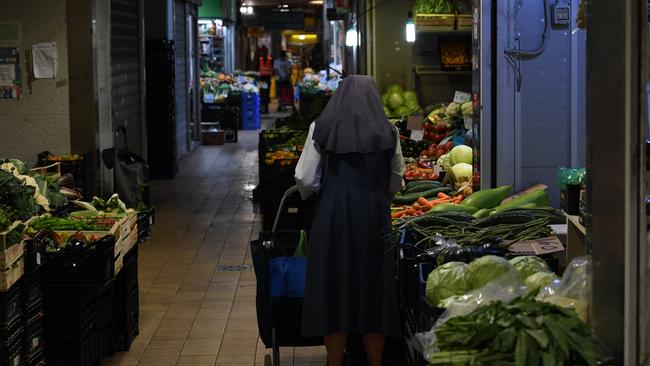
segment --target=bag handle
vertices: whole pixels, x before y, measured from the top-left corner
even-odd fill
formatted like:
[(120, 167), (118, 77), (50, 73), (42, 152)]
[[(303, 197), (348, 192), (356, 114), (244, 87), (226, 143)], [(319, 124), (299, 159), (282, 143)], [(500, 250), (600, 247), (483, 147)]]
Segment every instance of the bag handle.
[(124, 125), (120, 125), (115, 129), (114, 134), (114, 138), (113, 143), (116, 152), (118, 151), (116, 141), (120, 134), (121, 133), (123, 137), (124, 147), (124, 149), (128, 150), (127, 130), (126, 129)]

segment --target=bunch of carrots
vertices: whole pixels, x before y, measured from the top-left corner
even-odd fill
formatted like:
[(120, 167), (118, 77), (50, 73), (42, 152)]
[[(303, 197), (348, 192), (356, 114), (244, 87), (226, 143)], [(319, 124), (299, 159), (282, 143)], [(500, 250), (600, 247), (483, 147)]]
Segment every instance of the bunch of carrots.
[(394, 219), (401, 218), (407, 216), (419, 216), (430, 210), (435, 206), (444, 203), (449, 203), (460, 204), (465, 197), (461, 194), (452, 197), (444, 193), (440, 192), (435, 199), (431, 200), (421, 197), (412, 205), (404, 205), (401, 210), (392, 212), (391, 216), (393, 220)]

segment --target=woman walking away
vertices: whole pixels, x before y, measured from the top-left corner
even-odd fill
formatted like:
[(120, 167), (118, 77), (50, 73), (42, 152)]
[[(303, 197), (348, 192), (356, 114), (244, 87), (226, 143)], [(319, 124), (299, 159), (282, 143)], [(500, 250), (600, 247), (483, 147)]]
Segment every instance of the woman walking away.
[(390, 204), (393, 194), (400, 189), (405, 168), (397, 131), (386, 118), (373, 78), (366, 76), (349, 76), (343, 80), (322, 114), (311, 126), (303, 153), (298, 163), (295, 176), (303, 199), (314, 193), (320, 192), (319, 202), (311, 229), (303, 313), (303, 337), (324, 336), (330, 366), (340, 366), (343, 362), (343, 356), (348, 334), (362, 334), (370, 366), (380, 366), (385, 336), (400, 336), (396, 287), (394, 273), (394, 255), (384, 238), (390, 229)]

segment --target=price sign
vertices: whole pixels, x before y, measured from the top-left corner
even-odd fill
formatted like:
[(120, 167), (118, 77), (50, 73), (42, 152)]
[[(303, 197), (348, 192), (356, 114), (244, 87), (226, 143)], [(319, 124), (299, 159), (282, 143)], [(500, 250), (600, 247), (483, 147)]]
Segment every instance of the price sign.
[(411, 130), (411, 133), (410, 138), (413, 140), (417, 141), (421, 141), (423, 138), (424, 131), (421, 129), (413, 129), (415, 130)]
[(515, 255), (543, 255), (566, 250), (557, 236), (548, 237), (532, 240), (521, 241), (511, 245), (508, 250)]
[(454, 102), (460, 104), (471, 100), (471, 94), (465, 92), (457, 91), (456, 90), (454, 97)]

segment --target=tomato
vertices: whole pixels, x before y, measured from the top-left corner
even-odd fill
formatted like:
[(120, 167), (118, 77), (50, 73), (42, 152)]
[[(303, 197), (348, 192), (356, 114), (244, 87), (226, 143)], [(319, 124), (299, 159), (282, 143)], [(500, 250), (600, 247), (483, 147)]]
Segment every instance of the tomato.
[(454, 147), (452, 141), (448, 141), (444, 146), (445, 146), (445, 149), (449, 151), (450, 150)]
[(447, 153), (446, 152), (444, 149), (438, 149), (436, 152), (436, 157), (439, 157)]
[(431, 131), (425, 131), (423, 135), (423, 138), (428, 141), (434, 141), (435, 133)]
[(435, 142), (439, 142), (443, 140), (446, 136), (446, 134), (442, 133), (439, 133), (435, 134), (433, 141), (434, 140)]
[(424, 131), (429, 131), (433, 130), (435, 126), (430, 120), (426, 120), (423, 124), (423, 127)]

